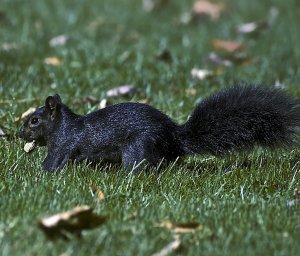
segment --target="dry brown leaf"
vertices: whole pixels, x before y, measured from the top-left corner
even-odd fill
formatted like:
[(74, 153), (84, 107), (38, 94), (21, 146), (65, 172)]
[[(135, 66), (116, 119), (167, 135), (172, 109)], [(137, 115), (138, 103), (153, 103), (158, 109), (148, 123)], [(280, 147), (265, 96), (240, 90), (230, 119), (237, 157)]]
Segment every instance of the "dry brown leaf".
[(97, 200), (102, 201), (105, 199), (105, 195), (103, 191), (98, 188), (97, 186), (93, 185), (89, 185), (89, 187), (94, 196), (96, 196)]
[(194, 14), (198, 15), (199, 16), (208, 16), (214, 21), (218, 20), (221, 14), (221, 13), (225, 11), (226, 7), (224, 3), (212, 3), (208, 1), (202, 0), (195, 2), (192, 9)]
[(170, 254), (179, 249), (181, 245), (181, 241), (179, 236), (177, 235), (174, 236), (174, 241), (171, 242), (158, 252), (154, 254), (152, 255), (154, 256), (165, 256)]
[(68, 239), (68, 235), (71, 234), (80, 235), (83, 230), (93, 229), (97, 227), (105, 222), (107, 218), (104, 216), (100, 216), (93, 213), (93, 209), (88, 206), (78, 206), (68, 211), (56, 214), (52, 216), (44, 218), (38, 222), (38, 226), (44, 233), (49, 239), (53, 239), (58, 238)]
[(215, 49), (222, 50), (227, 51), (225, 52), (233, 53), (245, 49), (245, 45), (240, 42), (234, 41), (229, 41), (216, 39), (212, 41), (212, 45)]
[(49, 45), (52, 47), (61, 46), (66, 44), (69, 39), (69, 36), (65, 35), (60, 35), (58, 36), (57, 36), (53, 38), (49, 41)]
[(48, 65), (58, 66), (62, 64), (62, 61), (57, 57), (49, 57), (44, 59), (44, 63)]
[(32, 113), (36, 111), (36, 108), (34, 107), (30, 107), (30, 108), (23, 113), (22, 113), (21, 117), (16, 117), (15, 120), (16, 122), (22, 120), (23, 120), (29, 117)]
[(172, 223), (172, 222), (168, 220), (163, 220), (159, 225), (159, 227), (164, 227), (175, 233), (189, 233), (197, 231), (201, 229), (202, 229), (202, 225), (198, 223), (182, 223), (178, 224)]
[(134, 87), (131, 85), (124, 85), (119, 87), (113, 88), (107, 91), (107, 96), (110, 97), (115, 97), (120, 96), (127, 95), (133, 91)]

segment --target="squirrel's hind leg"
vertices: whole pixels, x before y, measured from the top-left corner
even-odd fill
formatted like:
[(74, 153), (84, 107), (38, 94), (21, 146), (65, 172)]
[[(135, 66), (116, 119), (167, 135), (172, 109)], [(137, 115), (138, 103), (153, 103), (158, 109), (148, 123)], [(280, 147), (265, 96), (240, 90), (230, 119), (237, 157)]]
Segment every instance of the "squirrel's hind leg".
[(137, 166), (144, 161), (151, 166), (157, 166), (161, 160), (162, 158), (155, 149), (153, 142), (150, 140), (138, 138), (136, 140), (132, 141), (126, 145), (122, 152), (122, 161), (126, 169), (130, 169), (135, 167), (136, 166)]

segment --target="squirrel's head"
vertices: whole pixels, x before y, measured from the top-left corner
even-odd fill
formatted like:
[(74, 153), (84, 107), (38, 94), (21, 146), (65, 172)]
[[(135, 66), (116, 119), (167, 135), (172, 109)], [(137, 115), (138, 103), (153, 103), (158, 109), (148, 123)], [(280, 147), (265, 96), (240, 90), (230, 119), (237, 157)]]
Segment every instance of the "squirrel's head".
[(61, 97), (57, 94), (56, 95), (47, 97), (45, 102), (45, 106), (38, 108), (35, 112), (31, 114), (22, 126), (19, 132), (19, 136), (27, 142), (36, 141), (38, 145), (42, 146), (46, 144), (48, 135), (51, 133), (54, 128), (54, 125), (57, 123), (62, 105)]

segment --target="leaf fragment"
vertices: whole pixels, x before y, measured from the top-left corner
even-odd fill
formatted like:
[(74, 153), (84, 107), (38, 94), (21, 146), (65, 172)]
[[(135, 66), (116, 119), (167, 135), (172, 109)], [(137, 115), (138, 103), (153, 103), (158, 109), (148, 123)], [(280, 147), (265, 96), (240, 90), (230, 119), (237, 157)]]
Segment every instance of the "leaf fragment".
[(268, 25), (267, 22), (263, 21), (259, 21), (255, 22), (245, 23), (238, 26), (237, 27), (236, 29), (237, 33), (244, 34), (249, 34), (260, 31), (260, 30), (265, 29), (269, 26)]
[(49, 45), (52, 47), (61, 46), (65, 45), (69, 39), (69, 36), (64, 34), (62, 35), (61, 35), (54, 37), (49, 41)]
[(0, 137), (6, 136), (5, 135), (4, 131), (0, 128)]
[(48, 65), (57, 66), (61, 65), (62, 63), (62, 61), (57, 57), (48, 57), (44, 59), (44, 63)]
[(212, 45), (215, 49), (222, 50), (227, 52), (232, 53), (245, 49), (245, 45), (240, 42), (236, 41), (224, 40), (214, 39), (216, 40), (212, 40)]
[(108, 100), (104, 98), (104, 99), (101, 100), (99, 104), (99, 107), (97, 108), (101, 109), (105, 109), (103, 108), (107, 107), (108, 103)]
[(114, 97), (127, 95), (133, 92), (134, 88), (132, 85), (121, 85), (123, 86), (118, 86), (120, 87), (113, 88), (107, 91), (107, 96), (110, 97)]
[(181, 245), (181, 241), (179, 236), (177, 235), (175, 235), (174, 238), (174, 240), (167, 245), (158, 252), (152, 255), (153, 256), (165, 256), (170, 254), (174, 252), (179, 249)]
[(31, 107), (23, 113), (22, 114), (20, 117), (16, 117), (15, 120), (15, 122), (26, 119), (27, 118), (33, 113), (35, 112), (37, 108), (33, 107)]
[(214, 52), (211, 52), (208, 57), (209, 60), (214, 63), (218, 65), (225, 66), (225, 67), (229, 67), (233, 65), (232, 61), (227, 59), (223, 58)]
[(212, 21), (214, 21), (218, 20), (221, 14), (221, 13), (225, 11), (226, 7), (224, 3), (214, 3), (207, 1), (203, 0), (200, 0), (195, 2), (192, 9), (194, 14), (198, 15), (199, 16), (209, 16)]
[(168, 220), (163, 220), (165, 221), (160, 222), (159, 227), (164, 227), (173, 232), (177, 234), (182, 233), (189, 233), (197, 231), (203, 228), (203, 227), (201, 224), (197, 223), (180, 223), (176, 224)]
[(79, 236), (83, 230), (88, 230), (93, 229), (99, 226), (105, 222), (107, 218), (106, 216), (100, 216), (93, 213), (93, 209), (86, 205), (78, 206), (68, 211), (56, 214), (52, 216), (41, 219), (38, 223), (38, 227), (43, 231), (47, 238), (51, 239), (55, 239), (59, 238), (68, 239), (70, 234), (74, 234)]
[(204, 80), (205, 79), (213, 76), (214, 74), (214, 72), (210, 70), (202, 69), (193, 68), (191, 71), (191, 76), (194, 78), (196, 78), (200, 80)]
[(105, 199), (105, 195), (103, 191), (96, 186), (91, 184), (90, 186), (89, 184), (89, 187), (92, 193), (97, 199), (99, 201), (103, 201)]

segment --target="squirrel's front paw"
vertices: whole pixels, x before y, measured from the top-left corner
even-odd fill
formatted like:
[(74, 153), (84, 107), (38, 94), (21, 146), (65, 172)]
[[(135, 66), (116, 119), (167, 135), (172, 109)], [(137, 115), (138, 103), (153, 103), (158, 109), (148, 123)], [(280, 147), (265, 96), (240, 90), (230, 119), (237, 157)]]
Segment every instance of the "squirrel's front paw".
[(58, 166), (54, 165), (56, 164), (50, 161), (46, 158), (43, 162), (42, 165), (42, 166), (44, 170), (49, 172), (53, 172), (57, 170), (58, 170)]

